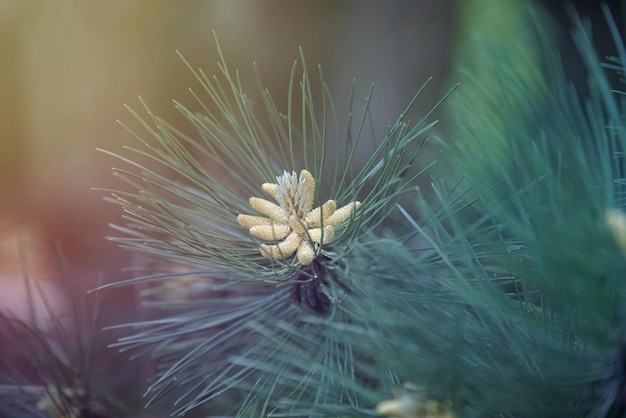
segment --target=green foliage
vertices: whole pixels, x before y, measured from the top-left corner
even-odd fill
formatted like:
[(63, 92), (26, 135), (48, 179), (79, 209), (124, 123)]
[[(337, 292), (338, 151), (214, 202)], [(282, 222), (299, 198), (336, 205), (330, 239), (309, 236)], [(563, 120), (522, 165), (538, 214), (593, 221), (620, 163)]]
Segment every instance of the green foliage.
[[(292, 413), (305, 403), (358, 405), (360, 396), (341, 381), (347, 375), (355, 377), (359, 353), (344, 341), (344, 333), (329, 326), (336, 320), (351, 321), (339, 307), (350, 291), (353, 279), (349, 254), (372, 239), (389, 217), (399, 197), (415, 190), (415, 179), (428, 167), (415, 171), (414, 164), (434, 123), (427, 123), (428, 116), (414, 125), (400, 117), (381, 141), (368, 134), (369, 96), (361, 117), (354, 122), (352, 104), (348, 110), (348, 131), (339, 139), (335, 109), (320, 70), (318, 91), (314, 93), (313, 82), (301, 55), (301, 68), (295, 62), (290, 82), (287, 111), (281, 114), (256, 72), (263, 113), (261, 118), (253, 101), (241, 89), (239, 74), (230, 72), (220, 51), (220, 74), (214, 78), (193, 70), (201, 86), (201, 93), (192, 92), (202, 113), (195, 113), (179, 103), (175, 105), (198, 132), (192, 138), (152, 113), (145, 103), (146, 119), (131, 111), (151, 139), (132, 132), (144, 147), (127, 150), (160, 166), (158, 171), (127, 157), (113, 154), (131, 167), (114, 171), (138, 191), (134, 192), (113, 191), (114, 200), (122, 206), (129, 224), (115, 228), (126, 236), (113, 238), (125, 247), (154, 256), (153, 269), (147, 276), (103, 287), (142, 282), (151, 283), (149, 306), (163, 317), (121, 326), (133, 329), (134, 333), (120, 340), (116, 347), (157, 358), (159, 372), (146, 393), (154, 401), (166, 396), (174, 402), (175, 413), (185, 414), (197, 410), (242, 416), (260, 416)], [(252, 211), (246, 199), (260, 195), (261, 183), (273, 181), (284, 170), (311, 170), (319, 186), (315, 206), (331, 197), (340, 205), (357, 200), (363, 202), (357, 213), (343, 224), (333, 241), (310, 267), (304, 268), (294, 260), (268, 260), (260, 255), (256, 241), (237, 222), (236, 215)], [(201, 290), (176, 301), (167, 296), (173, 286), (185, 280)], [(354, 168), (354, 158), (368, 140), (374, 149), (360, 170)], [(330, 311), (321, 316), (307, 308), (316, 305), (330, 305)]]
[[(353, 293), (343, 306), (357, 318), (367, 318), (364, 324), (332, 324), (349, 332), (352, 342), (375, 358), (368, 375), (380, 379), (382, 366), (394, 371), (401, 382), (411, 381), (426, 386), (431, 397), (452, 402), (461, 416), (559, 417), (588, 416), (619, 416), (619, 405), (614, 405), (623, 377), (621, 369), (623, 336), (623, 258), (604, 224), (604, 215), (609, 208), (621, 207), (624, 141), (619, 93), (611, 92), (584, 26), (578, 21), (578, 42), (591, 75), (591, 97), (583, 103), (567, 83), (547, 45), (538, 37), (536, 46), (549, 88), (541, 92), (529, 91), (523, 82), (514, 82), (521, 68), (505, 66), (495, 76), (508, 88), (506, 96), (491, 95), (491, 90), (475, 85), (456, 108), (462, 143), (448, 146), (453, 168), (452, 183), (437, 181), (434, 186), (438, 201), (420, 203), (421, 220), (405, 217), (426, 244), (420, 251), (386, 241), (363, 247), (365, 270), (354, 272)], [(490, 118), (474, 118), (478, 108)], [(498, 60), (497, 50), (490, 49), (492, 63)], [(501, 144), (494, 152), (483, 144)], [(496, 120), (501, 129), (493, 129), (489, 120)], [(371, 405), (382, 398), (374, 395), (369, 398)]]
[[(491, 139), (485, 136), (486, 130), (462, 123), (471, 112), (470, 105), (457, 115), (466, 159), (455, 158), (454, 162), (470, 182), (478, 201), (475, 210), (492, 218), (494, 224), (503, 226), (505, 237), (515, 238), (525, 249), (522, 258), (536, 265), (536, 271), (524, 277), (527, 287), (538, 287), (545, 301), (549, 301), (550, 309), (568, 317), (572, 316), (592, 322), (580, 327), (595, 329), (606, 336), (613, 325), (622, 294), (622, 284), (618, 277), (621, 267), (612, 239), (603, 223), (607, 209), (621, 206), (623, 162), (621, 151), (624, 147), (623, 129), (616, 125), (621, 123), (619, 97), (612, 92), (593, 49), (587, 30), (578, 21), (577, 30), (580, 49), (590, 74), (591, 97), (582, 100), (565, 79), (557, 59), (548, 46), (539, 38), (534, 48), (544, 54), (540, 57), (547, 89), (530, 95), (518, 84), (504, 84), (517, 99), (512, 106), (486, 95), (465, 99), (480, 102), (486, 112), (501, 121), (505, 129), (492, 134), (501, 138), (503, 154), (489, 159), (489, 163), (478, 165), (473, 157), (490, 153), (480, 144)], [(513, 79), (518, 69), (506, 66), (501, 71), (503, 80)], [(457, 156), (457, 150), (453, 147), (449, 154)]]
[[(622, 415), (619, 396), (624, 380), (624, 256), (603, 221), (608, 209), (623, 208), (625, 134), (620, 95), (608, 83), (605, 70), (623, 72), (624, 48), (616, 35), (619, 58), (603, 69), (584, 23), (576, 19), (577, 42), (590, 76), (590, 97), (582, 100), (566, 80), (537, 14), (528, 15), (537, 30), (512, 50), (532, 58), (526, 67), (503, 46), (484, 39), (484, 57), (497, 68), (487, 86), (477, 77), (467, 77), (468, 88), (454, 98), (455, 139), (443, 142), (445, 175), (432, 180), (432, 200), (421, 196), (414, 181), (424, 170), (414, 168), (431, 125), (422, 120), (414, 126), (401, 118), (391, 126), (360, 171), (353, 167), (354, 157), (368, 131), (368, 106), (355, 124), (350, 109), (346, 139), (337, 142), (336, 113), (322, 76), (317, 97), (302, 57), (302, 75), (296, 82), (297, 65), (291, 76), (287, 112), (283, 115), (258, 81), (264, 115), (261, 119), (242, 89), (238, 73), (230, 73), (221, 54), (221, 75), (212, 78), (196, 70), (203, 94), (192, 93), (203, 113), (197, 114), (176, 102), (176, 106), (197, 131), (198, 140), (174, 128), (146, 108), (147, 121), (133, 112), (151, 139), (135, 134), (144, 147), (129, 150), (158, 164), (167, 174), (119, 155), (132, 168), (115, 171), (138, 192), (114, 192), (115, 201), (124, 208), (129, 225), (116, 228), (127, 236), (116, 238), (123, 246), (155, 256), (153, 273), (130, 281), (150, 284), (148, 304), (160, 317), (121, 326), (135, 330), (115, 346), (158, 359), (158, 373), (147, 392), (152, 399), (168, 398), (175, 413), (248, 416), (376, 416), (373, 407), (406, 382), (422, 386), (427, 397), (466, 417), (609, 417)], [(282, 170), (311, 170), (318, 184), (316, 205), (331, 197), (340, 203), (362, 200), (362, 208), (348, 220), (336, 241), (307, 268), (293, 261), (266, 260), (258, 252), (258, 242), (237, 224), (236, 215), (250, 212), (246, 198), (259, 195), (260, 183), (271, 182)], [(183, 278), (193, 287), (174, 301), (169, 292)], [(316, 313), (313, 302), (331, 306)]]
[(358, 237), (376, 226), (398, 195), (409, 191), (418, 175), (408, 170), (425, 144), (426, 136), (433, 124), (426, 124), (429, 115), (417, 124), (408, 125), (402, 116), (390, 128), (385, 139), (368, 138), (376, 148), (359, 172), (353, 166), (354, 155), (360, 150), (369, 117), (369, 96), (366, 101), (362, 117), (354, 124), (352, 106), (348, 111), (348, 131), (343, 140), (338, 140), (336, 117), (332, 99), (320, 72), (319, 98), (314, 95), (308, 70), (304, 66), (300, 81), (296, 81), (298, 66), (294, 63), (289, 89), (287, 114), (279, 113), (269, 92), (262, 87), (260, 76), (256, 72), (265, 118), (260, 120), (249, 97), (242, 91), (238, 73), (231, 75), (220, 51), (220, 76), (209, 77), (200, 70), (194, 72), (202, 88), (202, 95), (191, 92), (203, 113), (195, 113), (179, 103), (174, 104), (197, 131), (198, 139), (190, 137), (152, 113), (144, 102), (147, 120), (129, 109), (152, 139), (144, 140), (141, 134), (130, 131), (145, 148), (126, 147), (130, 152), (157, 163), (167, 174), (149, 168), (129, 158), (105, 151), (130, 165), (132, 169), (115, 169), (115, 173), (139, 191), (135, 192), (112, 191), (115, 200), (124, 207), (130, 226), (117, 228), (129, 236), (117, 239), (123, 246), (164, 257), (169, 261), (203, 266), (212, 269), (228, 271), (230, 281), (287, 280), (294, 274), (292, 266), (269, 263), (259, 254), (257, 246), (237, 224), (236, 215), (251, 211), (247, 199), (260, 194), (260, 183), (271, 182), (284, 170), (293, 171), (304, 169), (311, 171), (320, 187), (317, 198), (333, 197), (340, 204), (356, 200), (363, 202), (356, 224), (335, 241), (335, 247), (350, 250)]
[[(20, 318), (8, 310), (0, 309), (0, 341), (3, 347), (3, 354), (0, 358), (0, 384), (2, 391), (0, 406), (0, 416), (9, 418), (27, 416), (57, 416), (76, 417), (85, 415), (128, 416), (136, 413), (137, 407), (134, 374), (136, 368), (126, 364), (119, 354), (109, 350), (101, 330), (101, 295), (90, 296), (80, 295), (71, 287), (70, 272), (59, 249), (57, 257), (63, 273), (61, 294), (70, 312), (60, 313), (53, 307), (50, 296), (37, 280), (29, 276), (26, 267), (24, 271), (24, 285), (27, 296), (25, 302), (29, 309), (28, 318)], [(20, 254), (21, 262), (26, 265), (25, 255)], [(111, 369), (118, 368), (118, 373), (110, 374)]]
[[(541, 30), (542, 22), (538, 20), (531, 54), (538, 59), (529, 63), (529, 69), (542, 72), (533, 78), (545, 80), (545, 89), (528, 88), (528, 68), (502, 64), (486, 86), (477, 78), (466, 79), (469, 89), (461, 88), (452, 99), (458, 138), (444, 142), (448, 175), (433, 182), (435, 199), (428, 202), (419, 197), (419, 219), (401, 209), (423, 245), (412, 247), (388, 240), (361, 247), (364, 269), (355, 272), (354, 291), (343, 306), (356, 318), (367, 318), (361, 325), (333, 324), (349, 331), (347, 338), (375, 359), (367, 375), (382, 380), (380, 370), (393, 370), (399, 381), (423, 385), (431, 398), (450, 403), (460, 417), (623, 417), (624, 353), (624, 254), (616, 245), (604, 221), (607, 209), (623, 208), (625, 130), (623, 126), (622, 94), (610, 86), (584, 22), (576, 20), (576, 38), (590, 77), (590, 98), (581, 99), (564, 77), (561, 66)], [(497, 45), (485, 39), (488, 62), (498, 63), (501, 55)], [(623, 72), (623, 58), (607, 69)], [(379, 393), (367, 398), (372, 405), (382, 399)], [(494, 95), (494, 82), (503, 93)], [(624, 48), (616, 35), (618, 52)]]

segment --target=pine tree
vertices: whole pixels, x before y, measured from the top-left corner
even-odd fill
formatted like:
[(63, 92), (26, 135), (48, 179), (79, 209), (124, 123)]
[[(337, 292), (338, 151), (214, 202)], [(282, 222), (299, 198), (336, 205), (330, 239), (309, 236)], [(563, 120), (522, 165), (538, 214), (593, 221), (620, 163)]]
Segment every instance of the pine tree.
[[(531, 66), (507, 65), (510, 53), (485, 39), (483, 47), (490, 63), (499, 63), (489, 86), (470, 76), (452, 96), (456, 138), (437, 138), (444, 151), (437, 165), (418, 159), (433, 125), (428, 116), (414, 124), (400, 116), (380, 142), (371, 137), (367, 101), (359, 119), (356, 104), (348, 110), (348, 132), (337, 133), (337, 112), (320, 70), (317, 84), (301, 56), (291, 75), (287, 110), (281, 113), (259, 79), (259, 101), (243, 93), (238, 73), (230, 71), (221, 53), (220, 74), (214, 78), (192, 68), (202, 89), (193, 94), (199, 113), (175, 103), (197, 132), (192, 136), (168, 124), (144, 105), (145, 117), (131, 110), (144, 132), (133, 132), (142, 147), (128, 149), (133, 156), (112, 154), (131, 167), (115, 171), (137, 191), (113, 191), (114, 200), (123, 208), (128, 224), (117, 228), (122, 246), (151, 255), (149, 274), (120, 284), (142, 283), (156, 318), (124, 325), (130, 333), (115, 346), (157, 360), (156, 374), (147, 392), (152, 403), (162, 399), (172, 413), (205, 416), (248, 416), (548, 417), (624, 417), (624, 283), (626, 220), (623, 201), (625, 140), (622, 95), (608, 80), (607, 72), (623, 73), (626, 51), (608, 10), (607, 23), (614, 33), (617, 57), (607, 64), (595, 53), (586, 23), (574, 17), (578, 46), (589, 74), (589, 97), (581, 97), (568, 83), (537, 15), (531, 14)], [(353, 157), (365, 141), (375, 141), (370, 159), (357, 169)], [(430, 174), (432, 190), (422, 194), (416, 180)]]
[[(158, 359), (158, 374), (146, 393), (155, 401), (166, 395), (174, 397), (175, 413), (183, 414), (197, 408), (214, 415), (233, 413), (243, 417), (293, 412), (298, 404), (343, 403), (358, 405), (359, 395), (342, 383), (343, 373), (357, 373), (359, 353), (344, 340), (344, 332), (329, 326), (340, 318), (349, 322), (356, 319), (343, 309), (343, 301), (352, 293), (353, 271), (360, 268), (360, 248), (378, 240), (386, 219), (401, 197), (413, 193), (416, 178), (422, 173), (412, 167), (434, 123), (408, 123), (402, 115), (381, 141), (368, 137), (368, 98), (359, 119), (349, 121), (344, 140), (338, 141), (336, 111), (320, 70), (317, 89), (301, 55), (300, 65), (293, 68), (287, 111), (282, 115), (259, 80), (260, 100), (265, 107), (263, 119), (253, 111), (253, 101), (240, 88), (239, 74), (230, 72), (221, 53), (220, 74), (213, 78), (193, 69), (202, 88), (200, 93), (192, 93), (203, 113), (195, 113), (177, 102), (176, 106), (199, 132), (194, 139), (164, 122), (146, 106), (147, 120), (132, 112), (152, 138), (145, 141), (140, 133), (134, 134), (144, 146), (130, 150), (157, 163), (172, 174), (172, 178), (124, 156), (117, 156), (136, 170), (118, 169), (115, 173), (135, 187), (138, 192), (112, 192), (116, 202), (123, 207), (129, 225), (116, 228), (126, 236), (116, 238), (123, 246), (152, 255), (155, 272), (130, 282), (152, 284), (150, 307), (164, 316), (126, 326), (137, 329), (116, 346), (149, 353)], [(365, 141), (373, 141), (374, 151), (361, 169), (354, 168), (353, 159)], [(173, 301), (170, 295), (173, 282), (189, 286), (190, 293)]]

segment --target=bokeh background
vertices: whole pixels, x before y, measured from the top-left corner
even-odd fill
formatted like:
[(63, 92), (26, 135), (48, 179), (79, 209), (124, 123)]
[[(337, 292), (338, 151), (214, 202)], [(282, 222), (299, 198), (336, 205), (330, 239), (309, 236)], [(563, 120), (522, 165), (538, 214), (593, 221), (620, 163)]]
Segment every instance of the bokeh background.
[[(346, 110), (353, 78), (358, 82), (356, 101), (364, 100), (372, 82), (375, 86), (372, 114), (380, 133), (393, 122), (427, 78), (434, 79), (412, 112), (417, 116), (426, 113), (457, 80), (460, 57), (472, 56), (471, 41), (475, 33), (486, 33), (504, 43), (513, 42), (523, 29), (515, 16), (531, 3), (523, 0), (414, 0), (410, 1), (314, 0), (299, 1), (275, 0), (113, 0), (94, 2), (75, 0), (44, 1), (0, 0), (0, 307), (26, 319), (28, 314), (24, 278), (33, 281), (60, 313), (67, 308), (65, 283), (81, 298), (95, 285), (129, 277), (124, 269), (137, 261), (103, 237), (111, 233), (108, 223), (121, 221), (119, 207), (103, 201), (104, 192), (91, 190), (95, 187), (119, 189), (126, 187), (111, 175), (111, 168), (119, 163), (95, 148), (121, 152), (123, 145), (135, 145), (134, 139), (116, 122), (132, 120), (123, 103), (139, 109), (139, 94), (155, 112), (179, 128), (186, 129), (184, 121), (173, 108), (172, 99), (192, 103), (187, 89), (198, 85), (175, 52), (179, 50), (194, 67), (201, 67), (208, 73), (216, 73), (217, 51), (213, 36), (214, 30), (230, 67), (240, 69), (245, 86), (255, 89), (252, 62), (258, 64), (264, 83), (280, 105), (285, 103), (291, 67), (302, 46), (309, 66), (321, 64), (341, 117)], [(551, 35), (567, 63), (577, 60), (570, 37), (566, 3), (557, 0), (536, 3), (549, 18)], [(134, 318), (137, 308), (132, 287), (104, 293), (103, 318), (105, 325)], [(578, 10), (592, 19), (601, 47), (610, 43), (598, 3), (581, 1)], [(576, 65), (568, 66), (568, 74), (576, 83), (585, 78)], [(41, 301), (35, 303), (43, 321), (48, 314)], [(443, 110), (436, 115), (445, 129), (447, 116)], [(619, 1), (609, 2), (619, 14)], [(479, 59), (467, 65), (480, 65)]]
[(124, 276), (119, 270), (130, 263), (129, 256), (104, 239), (110, 222), (120, 222), (120, 208), (102, 201), (105, 193), (91, 190), (95, 187), (123, 188), (110, 173), (117, 161), (95, 150), (99, 147), (120, 153), (122, 145), (135, 145), (135, 141), (115, 120), (131, 121), (122, 104), (139, 108), (137, 95), (141, 95), (155, 112), (182, 129), (187, 126), (173, 108), (172, 99), (192, 103), (187, 89), (198, 85), (175, 52), (179, 50), (193, 66), (214, 74), (218, 57), (212, 31), (216, 33), (230, 67), (240, 69), (245, 82), (255, 90), (252, 62), (257, 63), (265, 83), (279, 103), (285, 103), (291, 66), (302, 46), (309, 65), (321, 64), (337, 102), (339, 115), (345, 110), (353, 78), (358, 80), (357, 101), (363, 101), (372, 82), (376, 85), (372, 112), (382, 132), (397, 117), (427, 77), (434, 77), (425, 99), (419, 102), (414, 113), (424, 114), (449, 87), (449, 73), (459, 10), (458, 0), (423, 0), (415, 2), (308, 1), (262, 1), (229, 0), (173, 2), (166, 0), (117, 0), (102, 2), (67, 1), (51, 2), (1, 0), (0, 5), (0, 203), (0, 288), (1, 304), (16, 309), (24, 302), (17, 297), (25, 269), (44, 286), (51, 285), (60, 275), (57, 252), (59, 246), (74, 287), (83, 290), (93, 287), (96, 280), (111, 281)]

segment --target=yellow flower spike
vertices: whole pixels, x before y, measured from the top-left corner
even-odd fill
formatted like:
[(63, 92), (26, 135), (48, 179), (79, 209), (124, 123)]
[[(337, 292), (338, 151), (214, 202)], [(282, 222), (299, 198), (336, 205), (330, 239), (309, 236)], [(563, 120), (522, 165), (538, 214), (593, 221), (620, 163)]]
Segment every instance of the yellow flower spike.
[(296, 217), (295, 215), (291, 215), (289, 218), (289, 224), (293, 230), (299, 234), (302, 234), (306, 233), (307, 229), (307, 224), (302, 220)]
[(274, 223), (271, 219), (263, 217), (257, 216), (247, 215), (241, 214), (237, 216), (237, 220), (240, 225), (248, 229), (254, 226), (265, 225), (271, 225)]
[(404, 418), (417, 418), (420, 407), (419, 402), (415, 395), (410, 393), (404, 393), (394, 400), (388, 400), (380, 402), (376, 407), (375, 411), (378, 414), (385, 417)]
[(315, 227), (320, 226), (322, 222), (322, 218), (326, 219), (332, 215), (336, 210), (336, 204), (334, 200), (329, 200), (323, 205), (309, 212), (305, 219), (308, 225)]
[(282, 239), (288, 236), (293, 230), (287, 225), (277, 224), (273, 224), (271, 225), (257, 225), (253, 226), (249, 229), (249, 233), (253, 236), (264, 240), (268, 240), (277, 241)]
[(327, 244), (331, 242), (334, 238), (334, 229), (332, 225), (327, 225), (324, 227), (323, 234), (321, 228), (313, 228), (308, 230), (308, 235), (312, 241), (318, 244)]
[(315, 197), (315, 191), (316, 185), (315, 180), (310, 172), (306, 170), (302, 170), (300, 174), (300, 178), (304, 180), (304, 192), (308, 198), (307, 205), (302, 209), (307, 213), (312, 209)]
[(284, 241), (278, 244), (273, 245), (261, 244), (259, 249), (264, 257), (272, 259), (281, 260), (293, 254), (299, 247), (301, 243), (301, 239), (297, 233), (292, 232)]
[(261, 187), (262, 187), (262, 190), (272, 197), (276, 198), (278, 185), (273, 183), (263, 183)]
[(324, 223), (329, 225), (336, 226), (340, 224), (345, 220), (355, 211), (359, 208), (361, 204), (359, 201), (355, 201), (338, 209), (329, 217), (324, 219)]
[(626, 255), (626, 215), (623, 211), (616, 209), (610, 209), (605, 212), (605, 224), (612, 234), (620, 250)]
[(312, 245), (307, 242), (302, 242), (298, 248), (296, 254), (296, 258), (300, 264), (304, 266), (308, 265), (312, 263), (315, 257), (315, 252)]
[(96, 403), (95, 407), (90, 403), (86, 405), (84, 390), (82, 388), (68, 387), (58, 387), (54, 385), (48, 385), (41, 399), (37, 402), (36, 406), (39, 411), (46, 412), (46, 416), (50, 416), (54, 418), (79, 418), (85, 416), (83, 411), (87, 405), (90, 411), (94, 412), (94, 415), (100, 416), (100, 405)]
[(328, 200), (322, 206), (312, 209), (315, 199), (316, 183), (311, 173), (303, 169), (298, 177), (295, 172), (284, 171), (282, 175), (277, 177), (277, 183), (262, 183), (263, 191), (274, 198), (278, 204), (256, 197), (251, 197), (249, 201), (251, 206), (264, 216), (257, 216), (240, 214), (236, 217), (240, 225), (247, 228), (252, 236), (267, 241), (284, 241), (273, 244), (264, 243), (260, 245), (259, 250), (264, 257), (271, 259), (282, 260), (295, 254), (297, 262), (303, 266), (311, 264), (319, 252), (319, 246), (331, 243), (335, 235), (334, 227), (338, 225), (350, 216), (359, 206), (361, 202), (353, 202), (338, 210), (335, 200)]
[(264, 199), (259, 198), (255, 197), (251, 197), (249, 200), (250, 205), (259, 212), (269, 217), (278, 223), (285, 223), (287, 220), (287, 214), (285, 209), (279, 206)]
[(421, 392), (420, 388), (410, 383), (406, 383), (403, 390), (394, 391), (394, 395), (395, 399), (382, 401), (376, 406), (375, 411), (379, 415), (390, 418), (454, 418), (454, 414), (448, 408), (444, 407), (437, 401), (430, 399), (425, 399)]

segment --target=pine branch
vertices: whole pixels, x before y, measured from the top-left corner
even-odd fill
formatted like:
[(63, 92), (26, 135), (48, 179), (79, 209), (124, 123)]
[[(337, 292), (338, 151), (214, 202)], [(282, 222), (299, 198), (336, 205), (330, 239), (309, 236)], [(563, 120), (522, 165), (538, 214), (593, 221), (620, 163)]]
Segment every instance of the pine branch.
[[(198, 132), (192, 138), (152, 113), (144, 102), (145, 118), (130, 110), (146, 133), (131, 132), (142, 148), (127, 147), (130, 157), (109, 153), (130, 167), (114, 171), (138, 191), (134, 192), (113, 191), (113, 200), (121, 206), (128, 224), (114, 227), (123, 236), (112, 238), (126, 248), (149, 254), (154, 271), (129, 281), (109, 284), (101, 288), (133, 283), (147, 283), (148, 305), (158, 317), (123, 325), (130, 333), (114, 346), (135, 356), (148, 355), (160, 361), (157, 375), (146, 393), (153, 403), (162, 399), (171, 402), (174, 414), (187, 414), (195, 410), (214, 415), (258, 416), (292, 414), (303, 404), (343, 404), (358, 407), (362, 394), (346, 386), (342, 379), (358, 380), (362, 353), (332, 323), (360, 321), (342, 308), (356, 279), (351, 255), (385, 229), (399, 199), (414, 192), (417, 178), (428, 169), (415, 167), (434, 122), (428, 122), (430, 114), (416, 124), (407, 122), (403, 113), (382, 139), (365, 138), (371, 97), (367, 98), (361, 117), (354, 118), (357, 109), (347, 109), (349, 126), (344, 139), (337, 138), (337, 114), (320, 70), (318, 87), (306, 66), (303, 54), (293, 67), (286, 112), (280, 113), (269, 92), (263, 88), (255, 68), (263, 107), (259, 113), (241, 87), (239, 72), (230, 72), (218, 44), (220, 74), (212, 77), (184, 62), (195, 75), (202, 89), (191, 93), (203, 113), (196, 113), (177, 101), (175, 106)], [(354, 168), (354, 157), (367, 139), (377, 144), (362, 168)], [(195, 288), (172, 300), (169, 294), (178, 284)], [(157, 170), (135, 162), (135, 158), (147, 158), (161, 167)], [(269, 193), (279, 204), (255, 197)], [(317, 229), (326, 231), (330, 240), (317, 235)], [(338, 206), (324, 203), (333, 198)]]

